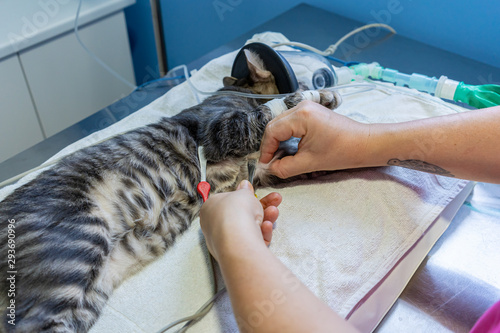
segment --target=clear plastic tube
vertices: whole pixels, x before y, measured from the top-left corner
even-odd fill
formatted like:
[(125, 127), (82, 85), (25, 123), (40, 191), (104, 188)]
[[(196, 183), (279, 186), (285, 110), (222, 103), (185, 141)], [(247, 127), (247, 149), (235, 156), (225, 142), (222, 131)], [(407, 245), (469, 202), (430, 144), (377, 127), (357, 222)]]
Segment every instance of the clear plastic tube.
[(438, 85), (439, 79), (416, 73), (410, 74), (400, 73), (399, 71), (392, 69), (383, 67), (376, 63), (366, 64), (367, 63), (363, 63), (349, 67), (351, 68), (353, 76), (359, 75), (365, 78), (371, 77), (373, 79), (381, 80), (393, 83), (397, 86), (413, 88), (414, 89), (432, 94), (434, 94)]
[[(376, 89), (377, 89), (377, 85), (373, 83), (352, 83), (352, 84), (340, 86), (324, 88), (327, 90), (332, 90), (337, 91), (335, 90), (350, 89), (359, 89), (353, 92), (349, 93), (343, 93), (340, 97), (345, 97), (361, 93), (370, 91)], [(358, 88), (363, 88), (365, 89), (360, 89)]]
[[(186, 65), (180, 65), (171, 70), (175, 70), (181, 68), (183, 69), (187, 81), (193, 92), (198, 93), (204, 95), (232, 95), (244, 97), (248, 98), (263, 99), (269, 99), (284, 98), (295, 93), (278, 94), (266, 95), (261, 94), (247, 93), (235, 91), (215, 91), (209, 92), (203, 91), (197, 88), (193, 83), (190, 78), (187, 67)], [(364, 83), (362, 84), (353, 84), (341, 86), (329, 87), (324, 89), (335, 91), (346, 89), (363, 87), (369, 89), (366, 89), (350, 93), (344, 94), (344, 96), (347, 96), (371, 90), (375, 88), (375, 84)]]
[[(260, 94), (246, 93), (234, 91), (215, 91), (209, 92), (198, 89), (193, 83), (190, 78), (190, 76), (186, 65), (180, 65), (175, 68), (171, 71), (181, 68), (183, 69), (187, 81), (193, 92), (203, 95), (233, 95), (250, 98), (267, 99), (281, 98), (286, 97), (293, 93), (279, 94), (266, 95)], [(199, 103), (201, 102), (197, 95), (196, 97)]]

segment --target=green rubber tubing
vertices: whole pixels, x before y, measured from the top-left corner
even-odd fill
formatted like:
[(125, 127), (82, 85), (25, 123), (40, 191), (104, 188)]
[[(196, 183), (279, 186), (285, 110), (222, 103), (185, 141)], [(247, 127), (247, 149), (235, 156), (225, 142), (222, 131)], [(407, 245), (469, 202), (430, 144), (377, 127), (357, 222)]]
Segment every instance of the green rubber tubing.
[(500, 105), (500, 86), (492, 84), (482, 85), (470, 85), (460, 82), (457, 87), (453, 99), (456, 101), (462, 102), (474, 107), (479, 108), (485, 108)]

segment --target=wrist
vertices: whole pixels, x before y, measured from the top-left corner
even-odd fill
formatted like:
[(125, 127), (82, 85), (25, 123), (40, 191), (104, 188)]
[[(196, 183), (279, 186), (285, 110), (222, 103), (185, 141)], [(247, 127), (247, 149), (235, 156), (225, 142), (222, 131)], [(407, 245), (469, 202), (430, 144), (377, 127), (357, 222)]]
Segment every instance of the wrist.
[(246, 266), (264, 256), (270, 251), (262, 240), (256, 241), (253, 239), (247, 239), (241, 238), (239, 239), (231, 239), (231, 241), (225, 242), (218, 247), (217, 257), (216, 258), (223, 274), (233, 270), (240, 266)]
[(369, 124), (369, 133), (366, 146), (366, 157), (363, 167), (371, 167), (386, 166), (388, 161), (393, 158), (398, 154), (397, 149), (398, 146), (404, 145), (400, 134), (397, 128), (397, 124)]
[(261, 247), (265, 248), (266, 246), (262, 238), (262, 235), (257, 221), (249, 220), (238, 218), (238, 220), (225, 221), (220, 223), (225, 223), (218, 233), (217, 239), (212, 242), (213, 245), (214, 255), (219, 262), (229, 257), (246, 256), (252, 251)]
[(220, 247), (221, 250), (217, 259), (223, 278), (227, 286), (231, 285), (231, 281), (239, 284), (246, 279), (252, 279), (252, 274), (255, 274), (260, 268), (266, 262), (273, 256), (269, 249), (262, 240), (260, 242), (246, 241), (238, 242), (237, 246), (228, 244), (227, 247)]

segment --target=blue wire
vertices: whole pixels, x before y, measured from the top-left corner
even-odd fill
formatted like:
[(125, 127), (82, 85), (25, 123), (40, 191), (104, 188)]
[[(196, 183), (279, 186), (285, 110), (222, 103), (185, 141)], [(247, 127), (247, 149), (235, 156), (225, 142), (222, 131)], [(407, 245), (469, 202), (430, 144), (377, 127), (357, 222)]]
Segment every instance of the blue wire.
[(332, 56), (326, 56), (327, 59), (340, 63), (344, 66), (348, 67), (359, 64), (361, 62), (355, 61), (349, 61), (349, 62), (341, 60), (341, 59), (336, 58)]
[(183, 75), (178, 75), (180, 76), (170, 77), (165, 77), (148, 81), (138, 86), (134, 91), (140, 90), (141, 89), (151, 84), (158, 82), (173, 80), (176, 80), (185, 78), (185, 76)]

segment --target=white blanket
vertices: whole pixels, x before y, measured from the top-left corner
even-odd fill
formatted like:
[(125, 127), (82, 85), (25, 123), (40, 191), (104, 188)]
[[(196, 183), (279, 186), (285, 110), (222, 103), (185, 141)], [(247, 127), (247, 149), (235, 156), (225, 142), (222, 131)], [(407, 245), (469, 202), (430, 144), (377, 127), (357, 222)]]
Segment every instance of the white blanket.
[[(347, 316), (356, 305), (391, 269), (411, 247), (448, 204), (468, 182), (396, 167), (375, 168), (341, 171), (310, 181), (295, 182), (275, 189), (267, 188), (256, 191), (261, 197), (272, 191), (279, 191), (284, 198), (271, 249), (312, 291), (343, 316)], [(193, 313), (212, 296), (213, 282), (207, 261), (208, 257), (197, 219), (191, 227), (164, 256), (124, 282), (110, 299), (102, 315), (90, 332), (155, 332), (170, 322)], [(363, 122), (396, 122), (464, 111), (458, 107), (406, 88), (389, 89), (380, 84), (381, 88), (345, 97), (342, 106), (335, 111)], [(125, 119), (66, 148), (53, 158), (59, 157), (118, 133), (152, 122), (165, 115), (173, 115), (197, 102), (187, 83), (183, 83), (152, 103)], [(225, 293), (206, 317), (192, 328), (191, 332), (237, 332), (228, 297)], [(213, 91), (221, 87), (223, 76), (229, 75), (236, 51), (212, 61), (193, 75), (192, 81), (200, 90)], [(0, 190), (0, 200), (16, 187), (34, 177), (35, 173), (27, 176), (16, 184)], [(253, 39), (268, 42), (285, 38), (278, 34), (264, 34)], [(430, 132), (429, 141), (421, 143), (421, 154), (425, 154), (435, 144)], [(249, 325), (255, 324), (255, 318), (242, 318)], [(302, 64), (302, 70), (307, 70), (307, 64)], [(263, 309), (261, 315), (267, 315)]]

